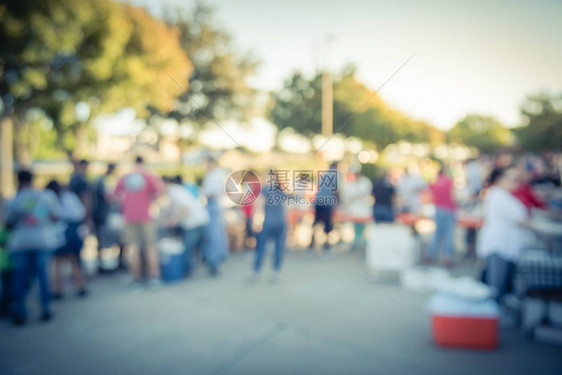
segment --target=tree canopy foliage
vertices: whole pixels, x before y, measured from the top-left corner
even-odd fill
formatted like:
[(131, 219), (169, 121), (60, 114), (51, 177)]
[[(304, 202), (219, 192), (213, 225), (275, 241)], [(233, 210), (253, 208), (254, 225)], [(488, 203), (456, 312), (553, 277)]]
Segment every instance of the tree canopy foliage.
[(193, 63), (193, 71), (182, 78), (189, 80), (190, 89), (179, 96), (173, 110), (165, 115), (181, 122), (189, 122), (199, 128), (211, 121), (221, 121), (225, 119), (246, 120), (252, 113), (254, 96), (256, 92), (248, 83), (249, 77), (254, 74), (259, 61), (250, 53), (237, 50), (229, 32), (221, 28), (215, 18), (215, 12), (214, 8), (202, 2), (196, 2), (190, 11), (180, 10), (172, 12), (168, 11), (165, 19), (169, 26), (177, 29), (180, 34), (180, 44)]
[[(347, 67), (334, 78), (334, 132), (357, 137), (372, 142), (380, 149), (399, 140), (404, 140), (416, 142), (440, 143), (444, 138), (442, 132), (434, 127), (423, 122), (414, 120), (387, 105), (382, 98), (358, 80), (353, 67)], [(286, 80), (282, 89), (272, 94), (269, 116), (271, 121), (281, 130), (289, 127), (302, 134), (308, 136), (321, 132), (321, 96), (322, 80), (320, 72), (309, 79), (302, 73), (297, 71)]]
[[(32, 160), (31, 150), (39, 150), (37, 137), (45, 137), (45, 144), (54, 144), (71, 157), (85, 149), (80, 142), (90, 134), (89, 124), (96, 116), (115, 112), (125, 107), (133, 107), (139, 117), (165, 117), (193, 125), (195, 132), (209, 123), (229, 119), (243, 121), (254, 115), (256, 92), (248, 82), (258, 67), (258, 60), (250, 53), (237, 48), (229, 32), (219, 26), (213, 8), (199, 1), (190, 9), (169, 9), (162, 19), (155, 18), (144, 9), (127, 3), (114, 0), (5, 0), (0, 5), (0, 81), (1, 117), (9, 116), (15, 125), (15, 147), (18, 160), (24, 164)], [(358, 79), (354, 67), (348, 66), (334, 76), (334, 132), (360, 138), (382, 149), (390, 144), (403, 141), (437, 144), (445, 141), (445, 134), (429, 124), (412, 118), (391, 107), (377, 94)], [(562, 139), (562, 95), (539, 94), (528, 98), (521, 110), (525, 125), (510, 132), (492, 117), (469, 115), (459, 121), (447, 134), (450, 141), (463, 143), (488, 154), (511, 145), (513, 133), (521, 149), (533, 151), (559, 150)], [(280, 130), (290, 128), (308, 137), (321, 132), (322, 75), (318, 73), (310, 77), (297, 70), (286, 79), (282, 88), (272, 93), (267, 115)], [(46, 119), (49, 127), (38, 128), (38, 123), (44, 124)], [(53, 155), (42, 151), (40, 155)]]
[(514, 129), (517, 139), (519, 145), (522, 149), (530, 151), (558, 151), (562, 150), (562, 93), (557, 95), (542, 93), (541, 94), (530, 96), (521, 108), (521, 113), (525, 121), (525, 125), (519, 128)]
[(483, 153), (493, 153), (512, 145), (513, 143), (513, 137), (509, 129), (505, 128), (498, 120), (490, 116), (472, 115), (467, 115), (454, 126), (449, 132), (449, 140), (453, 142), (461, 143), (477, 149)]
[[(5, 109), (4, 113), (13, 115), (17, 125), (25, 126), (27, 111), (35, 107), (40, 107), (52, 121), (58, 136), (59, 146), (70, 152), (76, 147), (74, 134), (93, 116), (100, 113), (109, 113), (125, 106), (135, 108), (140, 116), (148, 114), (146, 109), (148, 105), (163, 110), (170, 110), (175, 98), (182, 92), (176, 82), (186, 88), (188, 84), (187, 77), (193, 68), (179, 42), (179, 32), (149, 15), (144, 9), (107, 0), (53, 0), (48, 2), (37, 0), (9, 1), (0, 6), (0, 15), (3, 21), (0, 30), (0, 71), (2, 75), (0, 93)], [(168, 75), (176, 78), (175, 83)]]

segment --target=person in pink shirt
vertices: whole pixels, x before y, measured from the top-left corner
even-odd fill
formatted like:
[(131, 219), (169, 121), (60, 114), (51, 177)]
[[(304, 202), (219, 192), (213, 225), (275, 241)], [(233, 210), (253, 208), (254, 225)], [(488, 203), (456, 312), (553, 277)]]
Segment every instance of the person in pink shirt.
[(130, 269), (134, 283), (137, 284), (141, 282), (141, 254), (144, 253), (147, 265), (149, 278), (148, 287), (158, 286), (160, 273), (159, 262), (156, 246), (156, 229), (149, 210), (152, 203), (164, 190), (163, 181), (146, 170), (143, 160), (140, 156), (136, 158), (135, 169), (131, 172), (125, 175), (118, 181), (114, 194), (121, 203), (121, 207), (125, 222), (125, 242), (129, 249), (131, 258)]
[(457, 207), (454, 197), (454, 186), (453, 179), (447, 174), (443, 164), (440, 169), (438, 177), (434, 183), (430, 185), (430, 190), (432, 194), (435, 207), (435, 221), (436, 227), (433, 239), (428, 248), (428, 257), (430, 262), (434, 260), (438, 254), (439, 246), (442, 245), (443, 251), (444, 262), (447, 266), (451, 265), (451, 259), (453, 252), (453, 238), (456, 219), (455, 212)]

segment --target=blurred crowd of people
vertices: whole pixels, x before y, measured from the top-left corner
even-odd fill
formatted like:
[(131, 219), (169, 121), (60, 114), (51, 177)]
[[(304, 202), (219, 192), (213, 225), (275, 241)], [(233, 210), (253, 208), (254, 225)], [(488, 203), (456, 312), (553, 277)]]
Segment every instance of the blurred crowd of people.
[[(471, 159), (464, 163), (463, 168), (456, 171), (440, 163), (436, 178), (429, 180), (424, 179), (421, 174), (408, 171), (394, 184), (385, 176), (373, 185), (375, 222), (392, 221), (394, 213), (416, 214), (420, 217), (431, 216), (435, 224), (435, 230), (422, 259), (425, 264), (433, 265), (440, 257), (442, 266), (450, 267), (454, 264), (455, 228), (460, 225), (466, 230), (466, 244), (465, 257), (478, 257), (484, 261), (485, 267), (482, 273), (482, 280), (494, 290), (496, 300), (501, 303), (504, 296), (513, 289), (513, 279), (517, 263), (529, 243), (538, 242), (531, 234), (530, 227), (532, 215), (542, 215), (556, 221), (561, 221), (560, 170), (555, 161), (533, 155), (526, 155), (515, 159), (508, 157)], [(423, 200), (431, 201), (432, 215), (424, 211)], [(376, 202), (382, 197), (382, 207)]]
[[(137, 157), (132, 170), (120, 177), (113, 188), (107, 183), (116, 171), (116, 164), (109, 164), (105, 173), (93, 183), (87, 180), (88, 161), (82, 160), (76, 163), (75, 170), (66, 186), (53, 179), (42, 189), (35, 188), (33, 172), (21, 169), (17, 175), (19, 186), (14, 198), (4, 203), (2, 216), (3, 224), (0, 238), (2, 247), (2, 300), (1, 311), (3, 316), (10, 316), (14, 324), (23, 325), (27, 320), (26, 297), (35, 279), (39, 280), (41, 320), (48, 321), (53, 318), (50, 301), (65, 299), (65, 265), (70, 265), (72, 279), (78, 298), (88, 296), (87, 279), (83, 269), (80, 256), (86, 236), (91, 232), (97, 239), (98, 257), (103, 249), (113, 244), (123, 245), (119, 265), (127, 264), (130, 284), (134, 287), (158, 288), (161, 284), (159, 254), (156, 246), (161, 231), (171, 231), (182, 238), (185, 249), (185, 273), (189, 276), (194, 266), (192, 260), (195, 250), (199, 250), (212, 276), (217, 274), (220, 263), (226, 257), (228, 250), (225, 225), (218, 200), (224, 195), (224, 172), (210, 158), (207, 162), (208, 171), (199, 190), (194, 184), (183, 184), (180, 177), (158, 177), (146, 168), (142, 157)], [(113, 234), (109, 219), (115, 206), (124, 222), (120, 237)], [(153, 202), (164, 197), (167, 202), (159, 216), (153, 213)]]
[(415, 222), (423, 220), (433, 220), (435, 229), (430, 240), (422, 247), (421, 262), (427, 265), (440, 265), (449, 268), (461, 259), (457, 256), (459, 242), (455, 235), (459, 227), (465, 230), (464, 258), (477, 258), (483, 261), (482, 280), (492, 288), (496, 301), (501, 303), (504, 296), (513, 289), (513, 282), (516, 266), (524, 250), (530, 246), (540, 248), (538, 239), (531, 225), (533, 217), (540, 215), (558, 223), (562, 220), (560, 162), (555, 158), (540, 157), (535, 155), (524, 155), (516, 158), (503, 156), (495, 158), (483, 157), (468, 160), (461, 165), (448, 165), (438, 162), (432, 164), (437, 173), (422, 171), (417, 163), (401, 171), (391, 168), (381, 173), (379, 178), (371, 181), (351, 165), (344, 174), (343, 183), (338, 193), (340, 199), (337, 207), (331, 207), (326, 216), (325, 209), (317, 206), (315, 223), (325, 221), (324, 230), (328, 233), (333, 227), (332, 222), (335, 211), (347, 213), (340, 220), (353, 222), (354, 234), (352, 247), (365, 246), (364, 232), (366, 223), (373, 221), (378, 224), (392, 223), (398, 221), (412, 226), (412, 235), (419, 238)]
[[(34, 279), (38, 278), (43, 322), (52, 319), (51, 300), (63, 300), (66, 294), (65, 270), (70, 268), (75, 292), (81, 298), (88, 296), (87, 279), (80, 259), (87, 234), (96, 235), (98, 257), (105, 248), (117, 244), (121, 246), (119, 265), (128, 269), (128, 281), (133, 287), (155, 289), (161, 285), (161, 264), (158, 240), (169, 235), (181, 239), (184, 277), (188, 277), (203, 263), (212, 276), (217, 276), (221, 263), (230, 251), (223, 206), (227, 174), (211, 157), (205, 160), (206, 173), (200, 184), (184, 183), (180, 176), (162, 178), (149, 171), (141, 157), (137, 157), (132, 169), (112, 183), (116, 173), (116, 164), (108, 164), (105, 173), (92, 182), (87, 179), (88, 160), (76, 162), (75, 170), (66, 186), (53, 179), (42, 189), (36, 188), (31, 171), (21, 170), (18, 174), (19, 187), (15, 197), (3, 205), (3, 227), (0, 233), (2, 280), (2, 314), (9, 316), (16, 325), (25, 324), (27, 317), (25, 300)], [(486, 259), (483, 281), (495, 288), (498, 302), (508, 290), (515, 265), (524, 247), (523, 231), (532, 209), (541, 209), (556, 215), (560, 207), (536, 194), (536, 186), (560, 187), (560, 174), (554, 164), (535, 156), (525, 156), (515, 160), (474, 158), (455, 170), (441, 163), (433, 179), (412, 165), (401, 173), (389, 168), (372, 181), (363, 174), (359, 165), (352, 165), (342, 171), (334, 161), (324, 173), (319, 173), (307, 210), (315, 215), (308, 249), (311, 254), (318, 245), (316, 226), (321, 226), (324, 236), (321, 244), (324, 255), (331, 256), (332, 245), (341, 243), (336, 222), (352, 222), (353, 229), (352, 249), (364, 248), (367, 244), (366, 226), (371, 222), (381, 225), (395, 222), (406, 215), (431, 216), (435, 223), (435, 230), (422, 259), (426, 264), (435, 264), (440, 257), (443, 266), (452, 267), (455, 242), (454, 232), (461, 212), (482, 212), (483, 224), (477, 237), (478, 225), (467, 227), (467, 255)], [(245, 177), (235, 185), (251, 198), (238, 206), (244, 222), (245, 248), (255, 248), (250, 281), (257, 281), (265, 258), (268, 240), (273, 240), (272, 280), (276, 281), (281, 270), (287, 239), (293, 231), (289, 210), (303, 202), (293, 199), (300, 194), (288, 185), (281, 171), (267, 170), (267, 184), (256, 185)], [(122, 219), (122, 227), (116, 237), (110, 218), (115, 214)], [(425, 214), (424, 207), (430, 201), (434, 209), (434, 214)], [(255, 218), (258, 211), (262, 214), (257, 231)], [(417, 236), (416, 226), (412, 224), (412, 236)], [(159, 213), (152, 212), (158, 199)], [(312, 177), (304, 174), (307, 183), (311, 183)]]

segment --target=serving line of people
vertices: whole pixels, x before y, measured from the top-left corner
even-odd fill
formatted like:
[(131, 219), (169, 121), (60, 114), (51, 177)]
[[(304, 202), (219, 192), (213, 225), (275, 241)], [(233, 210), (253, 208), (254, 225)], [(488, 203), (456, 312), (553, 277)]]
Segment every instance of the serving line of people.
[[(52, 318), (49, 306), (50, 298), (63, 299), (64, 291), (61, 270), (64, 263), (70, 263), (78, 295), (82, 297), (87, 295), (86, 279), (80, 266), (80, 252), (86, 230), (96, 233), (100, 252), (111, 240), (107, 236), (108, 219), (112, 204), (118, 202), (125, 224), (123, 240), (129, 260), (128, 264), (132, 286), (152, 288), (159, 288), (161, 272), (157, 240), (161, 229), (182, 239), (185, 276), (191, 275), (198, 264), (194, 256), (199, 253), (211, 275), (217, 276), (220, 264), (230, 252), (222, 203), (225, 193), (226, 172), (211, 159), (206, 160), (207, 172), (199, 188), (184, 185), (180, 178), (160, 178), (147, 169), (142, 158), (138, 156), (132, 170), (119, 179), (114, 190), (108, 189), (108, 181), (114, 173), (115, 165), (108, 165), (107, 172), (90, 185), (86, 179), (87, 161), (79, 162), (68, 186), (64, 187), (52, 180), (44, 190), (33, 189), (33, 175), (25, 170), (18, 174), (20, 185), (17, 195), (4, 206), (4, 218), (10, 237), (6, 244), (12, 263), (11, 279), (3, 283), (3, 293), (10, 282), (10, 313), (15, 324), (23, 324), (26, 316), (24, 300), (33, 277), (39, 276), (43, 317), (46, 321)], [(540, 206), (540, 201), (528, 187), (519, 167), (501, 167), (492, 169), (486, 189), (483, 179), (486, 174), (475, 166), (466, 165), (466, 182), (469, 192), (468, 204), (484, 206), (484, 218), (459, 216), (454, 181), (443, 164), (436, 179), (431, 184), (415, 172), (406, 173), (397, 184), (388, 172), (372, 182), (357, 168), (351, 168), (345, 176), (339, 171), (337, 163), (332, 163), (328, 171), (337, 175), (336, 186), (318, 181), (313, 204), (304, 210), (297, 210), (286, 203), (292, 194), (283, 184), (263, 187), (257, 206), (244, 206), (246, 225), (252, 225), (253, 215), (260, 210), (265, 216), (257, 240), (250, 281), (257, 281), (266, 253), (266, 242), (273, 239), (273, 281), (279, 278), (286, 241), (300, 215), (314, 214), (314, 225), (321, 225), (327, 239), (323, 245), (324, 254), (331, 255), (333, 222), (352, 222), (354, 231), (352, 249), (365, 246), (365, 225), (372, 221), (379, 223), (401, 221), (412, 226), (425, 215), (419, 215), (423, 195), (430, 191), (435, 207), (434, 218), (436, 229), (424, 260), (433, 264), (441, 251), (445, 266), (451, 266), (453, 250), (453, 230), (459, 222), (474, 231), (481, 226), (477, 247), (478, 256), (486, 259), (485, 281), (497, 291), (496, 297), (499, 302), (510, 288), (514, 267), (524, 247), (521, 228), (529, 228), (529, 206)], [(54, 253), (54, 288), (50, 288), (48, 265)], [(162, 210), (158, 218), (151, 210), (157, 199)], [(313, 235), (308, 249), (315, 247), (317, 240)], [(246, 230), (247, 237), (255, 235), (252, 230)]]
[[(34, 188), (34, 174), (25, 169), (18, 172), (19, 187), (15, 197), (4, 204), (2, 233), (1, 254), (6, 261), (2, 263), (2, 314), (10, 316), (14, 324), (23, 325), (27, 318), (25, 299), (35, 278), (39, 279), (42, 321), (52, 320), (51, 299), (60, 300), (65, 296), (63, 270), (64, 263), (70, 264), (77, 295), (85, 298), (88, 294), (84, 272), (81, 266), (80, 255), (88, 231), (97, 234), (99, 251), (112, 241), (107, 230), (111, 205), (117, 203), (124, 221), (123, 240), (127, 256), (131, 285), (154, 289), (160, 285), (160, 264), (157, 246), (158, 224), (175, 227), (184, 239), (186, 274), (190, 273), (193, 267), (191, 259), (195, 248), (200, 248), (211, 275), (217, 275), (219, 266), (228, 253), (226, 231), (221, 208), (218, 201), (224, 193), (225, 173), (210, 158), (207, 162), (208, 172), (201, 186), (202, 198), (196, 198), (191, 189), (170, 178), (164, 181), (146, 168), (142, 157), (137, 157), (132, 170), (120, 178), (112, 192), (107, 185), (107, 179), (114, 173), (115, 165), (109, 165), (106, 173), (91, 185), (86, 178), (88, 162), (84, 160), (78, 162), (67, 187), (54, 180), (49, 182), (44, 189)], [(159, 224), (151, 211), (154, 201), (164, 195), (168, 196), (172, 210)], [(52, 262), (54, 266), (52, 279), (49, 271)], [(147, 272), (142, 272), (144, 263)]]

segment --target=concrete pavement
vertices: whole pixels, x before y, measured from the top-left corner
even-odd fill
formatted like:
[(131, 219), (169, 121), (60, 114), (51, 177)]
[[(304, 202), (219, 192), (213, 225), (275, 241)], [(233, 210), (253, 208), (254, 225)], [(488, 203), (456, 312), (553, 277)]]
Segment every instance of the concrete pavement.
[[(91, 295), (84, 300), (70, 296), (52, 306), (56, 316), (54, 322), (43, 324), (37, 321), (36, 292), (32, 293), (30, 320), (25, 328), (15, 328), (5, 321), (0, 322), (0, 373), (5, 374), (231, 374), (468, 374), (559, 374), (562, 368), (561, 347), (534, 342), (526, 342), (517, 330), (502, 330), (501, 347), (495, 351), (456, 350), (439, 348), (432, 343), (428, 316), (425, 309), (428, 294), (407, 291), (396, 285), (378, 285), (368, 278), (349, 255), (337, 254), (330, 259), (309, 258), (299, 253), (289, 253), (280, 280), (275, 285), (269, 282), (269, 257), (261, 279), (253, 285), (244, 281), (249, 276), (252, 253), (232, 255), (223, 266), (219, 277), (213, 280), (202, 267), (188, 282), (168, 285), (157, 291), (134, 290), (122, 283), (122, 275), (100, 276), (90, 282)], [(363, 254), (354, 254), (355, 259), (362, 263)]]

